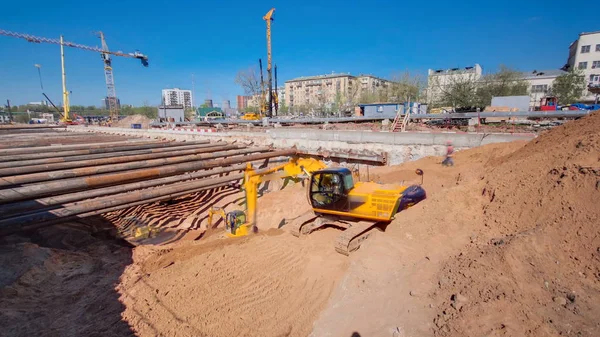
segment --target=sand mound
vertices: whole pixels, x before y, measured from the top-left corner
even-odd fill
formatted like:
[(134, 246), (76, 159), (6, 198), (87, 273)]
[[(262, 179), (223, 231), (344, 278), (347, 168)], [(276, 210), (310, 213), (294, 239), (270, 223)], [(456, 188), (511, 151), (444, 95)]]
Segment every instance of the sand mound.
[(477, 229), (477, 238), (458, 255), (446, 263), (439, 280), (440, 290), (436, 295), (443, 300), (435, 321), (437, 335), (452, 336), (510, 335), (515, 336), (554, 336), (572, 334), (579, 336), (598, 336), (600, 331), (597, 318), (600, 312), (600, 208), (597, 201), (600, 196), (600, 112), (549, 131), (514, 153), (490, 162), (490, 172), (485, 174), (483, 192), (485, 199), (482, 223)]
[(121, 299), (126, 306), (124, 317), (140, 336), (162, 335), (195, 336), (305, 336), (310, 332), (312, 323), (325, 305), (336, 282), (345, 269), (346, 261), (344, 257), (334, 252), (331, 245), (324, 244), (332, 239), (328, 233), (319, 233), (317, 240), (300, 240), (277, 230), (272, 230), (257, 236), (235, 239), (210, 238), (201, 243), (146, 254), (137, 247), (134, 257), (137, 263), (126, 272), (119, 289), (122, 294)]
[(152, 121), (152, 119), (142, 115), (131, 115), (121, 120), (113, 125), (114, 127), (127, 128), (131, 128), (132, 123), (133, 124), (140, 124), (142, 125), (142, 129), (147, 129)]
[(126, 336), (134, 334), (128, 324), (121, 319), (122, 305), (118, 300), (119, 296), (114, 288), (125, 266), (131, 262), (131, 252), (130, 248), (115, 244), (114, 240), (104, 240), (93, 237), (86, 227), (75, 224), (68, 224), (38, 230), (32, 239), (16, 235), (0, 239), (0, 323), (2, 336)]

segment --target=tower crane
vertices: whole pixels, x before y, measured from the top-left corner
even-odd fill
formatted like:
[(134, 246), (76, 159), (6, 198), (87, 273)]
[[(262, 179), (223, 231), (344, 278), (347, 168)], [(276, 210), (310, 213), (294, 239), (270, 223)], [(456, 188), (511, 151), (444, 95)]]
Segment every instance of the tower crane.
[(63, 48), (64, 46), (101, 53), (104, 63), (105, 74), (110, 115), (112, 121), (117, 121), (119, 112), (116, 100), (115, 88), (110, 55), (115, 56), (133, 58), (139, 59), (144, 67), (148, 67), (148, 57), (138, 51), (131, 53), (124, 53), (120, 51), (115, 52), (109, 51), (102, 32), (98, 33), (102, 43), (102, 48), (88, 46), (62, 40), (62, 36), (58, 39), (39, 37), (27, 34), (8, 31), (0, 29), (0, 35), (10, 36), (27, 40), (27, 42), (56, 44), (61, 46), (61, 58), (63, 89), (63, 102), (64, 114), (62, 120), (65, 122), (70, 122), (69, 109), (69, 102), (68, 93), (66, 89), (66, 79), (64, 63), (64, 55)]

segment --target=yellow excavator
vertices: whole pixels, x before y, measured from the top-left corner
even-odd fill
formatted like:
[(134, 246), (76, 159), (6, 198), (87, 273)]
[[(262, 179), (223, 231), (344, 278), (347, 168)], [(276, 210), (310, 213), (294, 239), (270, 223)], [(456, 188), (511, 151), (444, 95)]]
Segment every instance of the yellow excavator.
[[(351, 171), (346, 168), (330, 168), (313, 172), (308, 188), (308, 198), (313, 210), (291, 221), (288, 225), (292, 234), (297, 237), (308, 234), (319, 228), (326, 226), (331, 226), (345, 230), (336, 238), (335, 247), (337, 252), (346, 255), (359, 248), (361, 243), (375, 231), (379, 230), (378, 225), (390, 223), (393, 219), (395, 214), (418, 203), (426, 198), (426, 193), (420, 184), (408, 185), (394, 185), (380, 184), (373, 182), (354, 182)], [(417, 169), (415, 174), (423, 176), (423, 170)]]
[(260, 183), (278, 178), (297, 179), (309, 178), (308, 197), (312, 210), (291, 221), (287, 226), (294, 236), (306, 235), (321, 227), (332, 226), (344, 230), (335, 243), (335, 250), (345, 255), (359, 248), (361, 243), (381, 225), (391, 222), (395, 214), (418, 203), (426, 198), (426, 193), (422, 186), (423, 170), (417, 169), (415, 173), (421, 177), (421, 184), (408, 185), (386, 185), (373, 182), (354, 182), (352, 172), (346, 168), (327, 168), (323, 162), (313, 159), (292, 158), (289, 162), (269, 169), (257, 171), (249, 164), (246, 170), (244, 183), (247, 207), (246, 212), (237, 210), (226, 214), (222, 209), (214, 208), (209, 211), (208, 225), (211, 229), (213, 215), (218, 214), (224, 219), (228, 237), (244, 236), (256, 230), (256, 214), (258, 187)]
[(261, 183), (276, 179), (280, 179), (298, 181), (309, 177), (312, 173), (327, 167), (323, 162), (312, 158), (292, 158), (286, 163), (269, 168), (260, 170), (255, 170), (250, 163), (247, 166), (244, 175), (244, 185), (246, 204), (246, 211), (237, 210), (227, 213), (221, 208), (211, 208), (208, 213), (208, 228), (212, 228), (213, 222), (213, 217), (216, 215), (223, 219), (225, 224), (226, 234), (229, 237), (235, 237), (244, 236), (257, 231), (256, 222), (256, 214), (258, 194), (258, 188)]

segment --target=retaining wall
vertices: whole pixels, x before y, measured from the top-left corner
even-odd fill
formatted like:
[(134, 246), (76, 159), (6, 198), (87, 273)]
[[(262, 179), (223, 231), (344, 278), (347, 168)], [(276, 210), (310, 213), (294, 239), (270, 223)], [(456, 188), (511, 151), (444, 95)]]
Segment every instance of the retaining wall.
[(204, 132), (192, 130), (129, 129), (125, 128), (69, 126), (68, 131), (85, 132), (97, 132), (154, 138), (168, 139), (181, 141), (206, 139), (214, 141), (240, 142), (260, 146), (272, 146), (276, 148), (285, 148), (296, 147), (301, 150), (338, 150), (344, 152), (388, 152), (388, 164), (392, 165), (429, 156), (440, 156), (445, 154), (446, 141), (452, 141), (454, 147), (458, 150), (494, 143), (508, 142), (518, 140), (529, 140), (535, 138), (534, 134), (467, 133), (447, 132), (406, 132), (400, 133), (364, 131), (350, 131), (282, 128), (269, 129), (264, 132), (225, 131), (221, 132)]

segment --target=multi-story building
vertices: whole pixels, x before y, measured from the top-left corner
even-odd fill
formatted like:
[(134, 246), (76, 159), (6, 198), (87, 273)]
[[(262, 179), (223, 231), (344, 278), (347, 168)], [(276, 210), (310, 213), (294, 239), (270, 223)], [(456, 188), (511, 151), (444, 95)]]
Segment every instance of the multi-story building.
[(194, 106), (193, 103), (192, 90), (184, 90), (177, 88), (171, 89), (163, 89), (162, 94), (163, 104), (169, 106), (173, 106), (180, 105), (184, 106), (184, 109), (192, 108)]
[(277, 88), (277, 93), (280, 107), (283, 103), (287, 104), (286, 99), (286, 95), (285, 86), (281, 86)]
[[(565, 69), (578, 69), (582, 71), (586, 79), (588, 86), (596, 87), (600, 86), (600, 31), (595, 31), (597, 32), (580, 33), (578, 39), (573, 42), (569, 47), (569, 55)], [(583, 101), (592, 101), (595, 99), (595, 95), (586, 89), (582, 98)]]
[(390, 82), (386, 80), (369, 75), (363, 75), (355, 76), (343, 73), (341, 74), (331, 74), (297, 78), (285, 82), (285, 103), (290, 109), (301, 106), (305, 107), (312, 106), (322, 107), (331, 105), (340, 100), (344, 103), (355, 101), (362, 93), (369, 92), (373, 92), (381, 87), (387, 87)]
[(434, 104), (438, 102), (444, 92), (453, 86), (462, 83), (477, 83), (482, 77), (482, 67), (478, 64), (462, 68), (440, 69), (435, 70), (431, 69), (428, 70), (427, 103)]
[(541, 98), (548, 95), (552, 94), (552, 86), (556, 78), (561, 75), (566, 73), (565, 71), (556, 69), (556, 70), (535, 71), (528, 73), (523, 73), (523, 78), (527, 81), (529, 85), (528, 89), (528, 93), (530, 97), (530, 105), (529, 103), (530, 110), (540, 106)]
[(260, 103), (262, 99), (262, 95), (260, 94), (254, 94), (256, 95), (248, 96), (247, 95), (246, 107), (253, 108), (258, 108), (260, 107)]
[(236, 99), (237, 101), (237, 108), (238, 112), (242, 112), (248, 107), (248, 103), (251, 98), (251, 96), (247, 96), (237, 95)]

